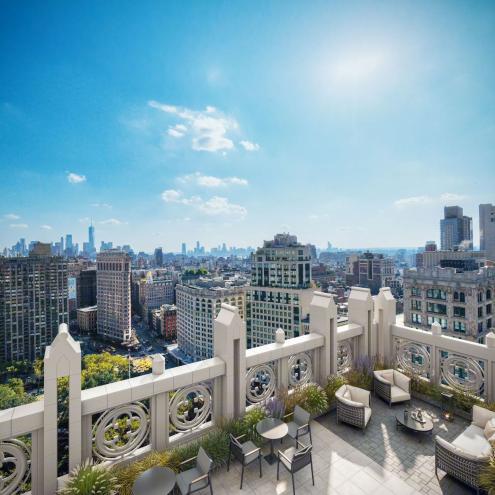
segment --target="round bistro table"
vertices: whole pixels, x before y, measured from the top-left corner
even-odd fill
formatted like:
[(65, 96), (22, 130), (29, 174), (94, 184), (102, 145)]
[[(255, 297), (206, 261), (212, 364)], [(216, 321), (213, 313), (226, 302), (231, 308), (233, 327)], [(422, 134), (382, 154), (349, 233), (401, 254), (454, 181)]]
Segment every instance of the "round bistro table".
[(287, 435), (288, 431), (288, 426), (281, 419), (275, 418), (265, 418), (258, 423), (256, 427), (257, 431), (259, 435), (266, 439), (270, 441), (270, 454), (265, 456), (265, 460), (270, 464), (273, 464), (278, 460), (274, 453), (274, 440), (279, 440), (283, 438)]
[(132, 495), (168, 495), (174, 488), (176, 481), (176, 475), (173, 470), (167, 467), (154, 467), (147, 470), (141, 475), (137, 479), (134, 484), (132, 490)]

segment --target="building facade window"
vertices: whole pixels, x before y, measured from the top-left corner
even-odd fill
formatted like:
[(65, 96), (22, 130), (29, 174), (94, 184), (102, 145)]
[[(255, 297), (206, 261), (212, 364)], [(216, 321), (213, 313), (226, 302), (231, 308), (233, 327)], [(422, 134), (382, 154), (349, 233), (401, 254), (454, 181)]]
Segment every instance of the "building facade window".
[(422, 319), (421, 315), (416, 313), (412, 313), (411, 315), (411, 319), (412, 323), (420, 324), (422, 323)]
[(411, 309), (414, 310), (421, 311), (422, 307), (422, 304), (420, 300), (412, 300), (411, 303)]
[(431, 299), (435, 299), (446, 300), (446, 291), (445, 291), (441, 289), (432, 288), (427, 290), (427, 297)]
[(445, 315), (447, 312), (447, 308), (445, 304), (433, 303), (428, 302), (427, 305), (427, 311), (432, 313)]
[(453, 309), (453, 313), (454, 317), (460, 317), (465, 318), (465, 313), (466, 311), (464, 307), (460, 307), (454, 306)]

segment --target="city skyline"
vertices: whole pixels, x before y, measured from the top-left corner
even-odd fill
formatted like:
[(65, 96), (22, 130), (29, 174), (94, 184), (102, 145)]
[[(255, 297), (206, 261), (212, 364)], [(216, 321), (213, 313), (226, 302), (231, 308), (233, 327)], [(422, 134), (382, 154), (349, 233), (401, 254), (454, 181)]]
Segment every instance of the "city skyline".
[[(371, 4), (283, 3), (205, 6), (173, 3), (142, 10), (131, 3), (95, 5), (90, 9), (71, 4), (24, 5), (6, 2), (0, 22), (0, 58), (3, 69), (0, 79), (0, 246), (11, 246), (21, 237), (48, 242), (70, 232), (81, 247), (91, 218), (95, 221), (97, 247), (104, 240), (150, 252), (157, 246), (176, 252), (184, 241), (190, 246), (199, 238), (207, 247), (229, 242), (241, 246), (258, 246), (276, 232), (293, 231), (301, 241), (323, 246), (329, 241), (344, 248), (421, 246), (429, 239), (439, 240), (439, 222), (444, 206), (460, 205), (473, 220), (474, 245), (479, 245), (478, 204), (495, 202), (493, 193), (495, 138), (495, 69), (486, 56), (495, 50), (495, 6), (487, 1), (472, 9), (469, 2), (427, 4), (386, 2), (382, 10)], [(178, 28), (177, 19), (188, 20)]]

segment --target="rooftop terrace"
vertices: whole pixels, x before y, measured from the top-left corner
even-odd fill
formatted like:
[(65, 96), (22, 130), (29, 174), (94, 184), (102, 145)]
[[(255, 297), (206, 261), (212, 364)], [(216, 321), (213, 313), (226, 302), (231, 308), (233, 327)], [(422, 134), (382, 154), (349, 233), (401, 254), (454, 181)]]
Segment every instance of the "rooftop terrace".
[[(52, 494), (66, 482), (67, 476), (58, 476), (57, 377), (69, 376), (69, 470), (88, 458), (100, 461), (108, 468), (132, 464), (154, 451), (159, 452), (189, 444), (222, 427), (228, 419), (240, 418), (253, 407), (262, 406), (279, 390), (295, 391), (311, 383), (326, 385), (329, 377), (349, 377), (360, 363), (378, 355), (397, 369), (414, 376), (417, 383), (431, 385), (440, 389), (461, 391), (482, 405), (495, 400), (495, 334), (489, 334), (484, 345), (444, 336), (437, 324), (429, 332), (410, 328), (396, 322), (395, 301), (388, 289), (382, 289), (374, 300), (367, 289), (353, 288), (349, 300), (349, 324), (337, 327), (337, 309), (331, 295), (316, 292), (311, 303), (309, 334), (285, 341), (284, 332), (278, 329), (274, 343), (247, 350), (245, 328), (236, 308), (225, 304), (214, 323), (214, 358), (166, 370), (163, 355), (154, 356), (152, 374), (85, 390), (80, 385), (81, 361), (80, 345), (72, 339), (65, 324), (45, 355), (44, 400), (0, 412), (0, 460), (4, 469), (0, 482), (0, 495), (22, 493), (28, 481), (33, 495)], [(335, 411), (327, 412), (311, 422), (315, 486), (311, 481), (311, 471), (306, 468), (295, 474), (296, 493), (317, 493), (348, 494), (471, 493), (471, 489), (457, 481), (455, 471), (448, 476), (442, 471), (435, 477), (435, 435), (451, 442), (470, 422), (456, 415), (454, 423), (444, 422), (439, 407), (420, 402), (413, 388), (413, 406), (422, 408), (433, 421), (433, 435), (420, 437), (396, 428), (395, 414), (403, 410), (404, 404), (390, 406), (379, 397), (371, 397), (371, 419), (364, 430), (337, 421)], [(281, 479), (277, 483), (276, 466), (263, 462), (263, 478), (254, 467), (247, 468), (242, 493), (273, 494), (292, 493), (290, 475), (281, 468)], [(239, 492), (239, 462), (233, 462), (229, 472), (221, 465), (212, 474), (213, 493), (218, 494)], [(276, 450), (294, 445), (293, 439), (274, 446)]]

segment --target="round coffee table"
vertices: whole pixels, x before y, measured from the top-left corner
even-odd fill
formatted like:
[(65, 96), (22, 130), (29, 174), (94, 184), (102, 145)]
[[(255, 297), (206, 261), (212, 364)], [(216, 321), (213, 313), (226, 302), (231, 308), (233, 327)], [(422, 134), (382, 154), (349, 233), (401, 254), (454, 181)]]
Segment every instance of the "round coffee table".
[(277, 459), (274, 453), (274, 446), (273, 444), (274, 440), (279, 440), (283, 438), (287, 435), (288, 431), (288, 426), (281, 419), (275, 418), (265, 418), (258, 423), (256, 427), (258, 433), (264, 438), (270, 441), (270, 454), (265, 456), (265, 460), (270, 464), (276, 463)]
[(141, 475), (137, 479), (133, 485), (132, 490), (132, 495), (168, 495), (174, 488), (176, 481), (176, 475), (173, 470), (167, 467), (154, 467), (147, 470)]
[(433, 431), (433, 423), (429, 416), (423, 414), (423, 423), (416, 420), (411, 417), (411, 413), (410, 412), (406, 420), (404, 417), (404, 410), (396, 414), (396, 429), (399, 429), (399, 426), (404, 428), (408, 431), (415, 433), (428, 433), (431, 435)]

